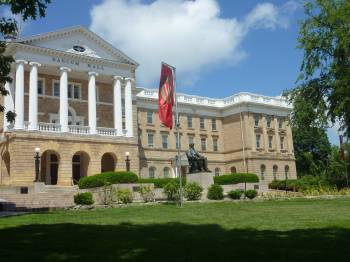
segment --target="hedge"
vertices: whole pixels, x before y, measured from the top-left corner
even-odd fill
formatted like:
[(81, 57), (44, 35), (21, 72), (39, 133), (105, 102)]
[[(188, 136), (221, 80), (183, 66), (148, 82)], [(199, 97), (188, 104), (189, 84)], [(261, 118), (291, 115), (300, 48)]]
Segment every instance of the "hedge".
[[(178, 183), (179, 185), (179, 179), (177, 178), (142, 178), (138, 180), (140, 184), (141, 183), (153, 183), (155, 188), (164, 188), (165, 185), (172, 181), (174, 181)], [(183, 187), (186, 183), (186, 179), (183, 178), (182, 181), (182, 182)]]
[(258, 183), (259, 181), (259, 179), (257, 175), (256, 174), (248, 173), (237, 173), (233, 174), (228, 174), (214, 177), (214, 183), (220, 185), (228, 185), (242, 183), (246, 183), (244, 182), (251, 183)]
[(332, 183), (321, 177), (319, 177), (307, 175), (299, 179), (279, 180), (275, 180), (270, 183), (269, 186), (270, 189), (282, 190), (293, 191), (302, 192), (308, 190), (313, 189), (317, 190), (321, 188), (330, 188), (334, 186)]
[(120, 171), (116, 172), (106, 172), (98, 174), (91, 176), (84, 177), (79, 180), (78, 185), (80, 189), (99, 187), (110, 184), (134, 183), (138, 181), (138, 178), (136, 174), (132, 172), (123, 171)]

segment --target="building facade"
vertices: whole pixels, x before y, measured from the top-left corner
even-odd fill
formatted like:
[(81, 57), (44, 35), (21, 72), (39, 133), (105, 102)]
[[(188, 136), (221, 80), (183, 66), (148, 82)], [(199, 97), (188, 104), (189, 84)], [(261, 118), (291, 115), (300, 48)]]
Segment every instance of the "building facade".
[(208, 158), (209, 168), (217, 175), (234, 172), (252, 172), (258, 174), (262, 182), (268, 182), (274, 179), (295, 178), (296, 174), (291, 130), (287, 119), (292, 108), (280, 98), (268, 97), (245, 93), (241, 93), (222, 99), (216, 99), (178, 94), (180, 118), (180, 141), (177, 140), (173, 130), (169, 130), (160, 124), (157, 113), (157, 90), (153, 89), (137, 88), (135, 84), (136, 71), (138, 63), (90, 31), (82, 27), (74, 27), (27, 38), (8, 42), (6, 52), (14, 57), (11, 74), (13, 81), (4, 85), (10, 94), (1, 99), (7, 111), (11, 110), (16, 112), (16, 121), (10, 124), (5, 117), (6, 113), (1, 115), (1, 169), (0, 184), (11, 185), (31, 185), (35, 178), (34, 154), (37, 149), (41, 154), (40, 179), (48, 185), (70, 186), (75, 184), (81, 177), (112, 170), (125, 170), (125, 156), (129, 155), (132, 171), (142, 177), (174, 177), (173, 160), (178, 145), (184, 154), (188, 148), (188, 144), (193, 142), (197, 150)]

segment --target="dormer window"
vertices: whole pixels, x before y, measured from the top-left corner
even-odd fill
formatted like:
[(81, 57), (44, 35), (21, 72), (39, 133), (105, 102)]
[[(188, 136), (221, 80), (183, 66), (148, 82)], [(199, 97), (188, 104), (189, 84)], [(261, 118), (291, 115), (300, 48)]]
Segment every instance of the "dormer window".
[(80, 52), (85, 52), (86, 49), (82, 46), (78, 45), (74, 45), (73, 48), (75, 51)]

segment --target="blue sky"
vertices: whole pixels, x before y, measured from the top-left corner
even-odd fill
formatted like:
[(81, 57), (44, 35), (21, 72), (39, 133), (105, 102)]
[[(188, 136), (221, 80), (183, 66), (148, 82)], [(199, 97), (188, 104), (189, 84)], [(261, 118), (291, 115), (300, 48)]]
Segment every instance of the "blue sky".
[[(242, 91), (274, 96), (280, 95), (284, 90), (295, 86), (302, 57), (302, 51), (296, 48), (299, 22), (304, 18), (302, 3), (298, 0), (273, 0), (269, 1), (247, 0), (200, 0), (194, 1), (172, 0), (131, 0), (54, 0), (47, 10), (45, 18), (24, 24), (23, 35), (32, 35), (71, 26), (82, 25), (94, 31), (142, 64), (137, 73), (137, 85), (156, 88), (158, 84), (159, 61), (164, 60), (175, 65), (178, 71), (178, 89), (185, 93), (214, 97), (224, 97)], [(182, 20), (183, 25), (167, 28), (166, 19), (168, 15), (171, 22)], [(329, 135), (333, 143), (337, 142), (337, 135), (330, 130)], [(196, 15), (191, 14), (191, 10), (196, 10)]]

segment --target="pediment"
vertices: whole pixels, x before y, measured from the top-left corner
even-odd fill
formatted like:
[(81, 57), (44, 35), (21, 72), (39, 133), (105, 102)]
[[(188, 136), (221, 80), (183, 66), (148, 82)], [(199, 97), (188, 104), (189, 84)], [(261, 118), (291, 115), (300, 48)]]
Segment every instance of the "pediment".
[(123, 63), (132, 64), (138, 67), (138, 63), (113, 46), (93, 32), (83, 27), (79, 26), (78, 27), (68, 28), (31, 37), (21, 40), (22, 43), (39, 47), (51, 49), (70, 53), (113, 61)]

